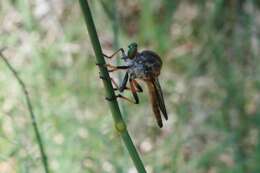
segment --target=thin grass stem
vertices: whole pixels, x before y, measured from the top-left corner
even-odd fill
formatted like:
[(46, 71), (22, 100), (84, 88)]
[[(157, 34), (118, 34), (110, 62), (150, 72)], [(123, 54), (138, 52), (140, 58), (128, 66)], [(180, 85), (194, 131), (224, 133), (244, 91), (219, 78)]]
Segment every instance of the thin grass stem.
[[(115, 127), (118, 132), (123, 140), (126, 147), (135, 165), (135, 166), (139, 173), (146, 173), (146, 171), (143, 164), (141, 159), (138, 153), (128, 132), (127, 127), (123, 119), (116, 99), (112, 99), (114, 100), (109, 101), (109, 104), (115, 124)], [(105, 64), (105, 61), (103, 56), (101, 47), (96, 30), (87, 0), (79, 0), (80, 5), (84, 16), (88, 31), (91, 41), (96, 57), (97, 63), (100, 64)], [(103, 83), (105, 87), (107, 97), (110, 98), (115, 98), (115, 94), (112, 85), (111, 80), (103, 80)], [(110, 79), (110, 77), (107, 68), (103, 66), (99, 66), (100, 74), (102, 76), (106, 79)]]
[(29, 95), (29, 93), (24, 82), (23, 81), (19, 76), (17, 72), (12, 66), (2, 52), (3, 52), (5, 48), (2, 48), (0, 51), (0, 56), (8, 68), (13, 74), (15, 78), (18, 82), (21, 87), (23, 92), (25, 96), (26, 102), (30, 115), (31, 121), (36, 138), (37, 143), (39, 147), (42, 162), (45, 172), (45, 173), (49, 173), (48, 159), (45, 151), (44, 146), (40, 132), (37, 124), (36, 117), (34, 113), (33, 109)]

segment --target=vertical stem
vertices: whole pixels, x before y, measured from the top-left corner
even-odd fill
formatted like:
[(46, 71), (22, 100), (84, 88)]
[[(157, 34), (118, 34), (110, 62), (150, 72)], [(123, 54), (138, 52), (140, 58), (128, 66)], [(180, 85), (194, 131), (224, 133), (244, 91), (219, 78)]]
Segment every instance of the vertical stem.
[(42, 140), (38, 127), (36, 120), (36, 117), (33, 111), (33, 108), (30, 99), (28, 91), (25, 84), (19, 76), (15, 69), (14, 69), (2, 53), (3, 49), (0, 50), (0, 55), (3, 60), (7, 66), (13, 74), (21, 87), (26, 99), (27, 106), (30, 114), (31, 121), (36, 138), (36, 140), (38, 144), (40, 151), (42, 162), (45, 172), (45, 173), (49, 173), (48, 161), (47, 157)]
[[(109, 101), (109, 104), (115, 124), (116, 129), (120, 134), (129, 153), (139, 173), (146, 173), (146, 171), (142, 162), (135, 147), (129, 134), (125, 123), (121, 115), (121, 113), (116, 99), (111, 100), (113, 101)], [(93, 20), (87, 0), (79, 0), (80, 5), (84, 16), (87, 27), (92, 44), (96, 57), (97, 63), (100, 64), (105, 64), (105, 61), (103, 56), (101, 47), (97, 34)], [(115, 94), (112, 85), (111, 80), (103, 80), (103, 83), (105, 87), (106, 93), (109, 98), (115, 98)], [(109, 74), (107, 70), (108, 69), (103, 66), (99, 66), (100, 71), (100, 75), (101, 75), (106, 79), (110, 79), (110, 78)]]

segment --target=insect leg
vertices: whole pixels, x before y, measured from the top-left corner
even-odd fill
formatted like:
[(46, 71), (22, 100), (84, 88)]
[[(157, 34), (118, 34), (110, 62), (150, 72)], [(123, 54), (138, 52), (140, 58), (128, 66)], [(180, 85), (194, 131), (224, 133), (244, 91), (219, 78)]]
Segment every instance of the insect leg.
[(123, 57), (124, 55), (125, 57), (125, 53), (123, 48), (120, 48), (120, 49), (116, 51), (116, 52), (109, 56), (104, 54), (103, 52), (103, 56), (109, 59), (112, 59), (117, 53), (121, 51)]
[[(112, 82), (116, 88), (113, 89), (115, 90), (119, 90), (120, 92), (120, 87), (119, 86), (111, 76), (111, 80)], [(124, 89), (130, 90), (129, 89), (129, 88), (125, 86), (124, 85)]]
[(125, 70), (129, 68), (129, 66), (116, 66), (109, 64), (107, 64), (103, 65), (112, 69), (108, 70), (108, 72), (112, 72), (122, 69), (120, 70)]
[(136, 89), (134, 86), (133, 80), (131, 78), (130, 81), (130, 88), (132, 92), (135, 102), (135, 104), (138, 104), (139, 103), (139, 99), (137, 94)]
[(121, 98), (133, 104), (138, 104), (139, 102), (139, 100), (135, 101), (137, 100), (134, 101), (120, 94), (116, 96), (119, 98)]
[(116, 95), (115, 98), (105, 98), (109, 101), (112, 101), (117, 98), (121, 98), (131, 103), (135, 104), (139, 104), (139, 100), (138, 96), (136, 92), (136, 90), (132, 81), (131, 79), (130, 81), (130, 88), (132, 92), (134, 99), (134, 101), (120, 94)]
[(133, 82), (136, 88), (137, 88), (137, 92), (143, 92), (143, 90), (139, 83), (134, 79), (133, 78)]
[(129, 76), (127, 71), (122, 82), (119, 88), (119, 91), (122, 92), (124, 91), (124, 89), (128, 88), (126, 87)]
[[(116, 82), (111, 76), (110, 78), (111, 82), (112, 82), (115, 87), (115, 88), (112, 89), (116, 90), (120, 90), (120, 88), (118, 84)], [(105, 77), (100, 75), (99, 77), (101, 78), (99, 79), (106, 80), (108, 79), (106, 78)], [(125, 88), (123, 89), (128, 89), (129, 91), (129, 88), (125, 86)]]
[(125, 70), (129, 68), (129, 66), (116, 66), (109, 64), (104, 64), (96, 63), (96, 65), (98, 65), (100, 67), (108, 67), (112, 69), (108, 70), (108, 72), (111, 72), (116, 71), (120, 69)]
[(112, 82), (116, 88), (114, 88), (114, 90), (118, 90), (119, 86), (118, 85), (112, 77), (110, 77), (110, 78)]
[(138, 104), (139, 102), (134, 101), (120, 94), (116, 95), (114, 98), (110, 98), (106, 97), (106, 100), (111, 101), (116, 100), (114, 99), (120, 98), (125, 100), (129, 102), (129, 103)]

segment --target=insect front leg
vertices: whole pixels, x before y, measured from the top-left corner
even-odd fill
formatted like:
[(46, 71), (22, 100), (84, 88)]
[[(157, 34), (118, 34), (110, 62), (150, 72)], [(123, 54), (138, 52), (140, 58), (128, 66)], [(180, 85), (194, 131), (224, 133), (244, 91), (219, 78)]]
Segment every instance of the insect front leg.
[(126, 55), (123, 48), (120, 48), (120, 49), (116, 51), (116, 52), (109, 56), (104, 54), (103, 52), (103, 56), (109, 59), (113, 59), (111, 58), (115, 57), (115, 55), (119, 52), (121, 52), (123, 57), (126, 56)]

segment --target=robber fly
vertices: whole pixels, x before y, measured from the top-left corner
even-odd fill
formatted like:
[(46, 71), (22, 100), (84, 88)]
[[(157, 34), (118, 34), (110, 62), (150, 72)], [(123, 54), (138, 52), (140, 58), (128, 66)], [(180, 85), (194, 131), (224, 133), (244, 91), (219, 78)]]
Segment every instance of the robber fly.
[[(121, 84), (118, 86), (115, 81), (111, 77), (111, 79), (117, 90), (122, 93), (126, 89), (130, 89), (133, 95), (134, 101), (120, 94), (116, 96), (126, 100), (133, 103), (138, 104), (139, 100), (137, 93), (143, 91), (141, 87), (135, 79), (139, 79), (143, 81), (147, 84), (153, 111), (154, 112), (157, 123), (160, 128), (163, 126), (161, 115), (161, 112), (167, 121), (168, 117), (165, 105), (162, 90), (158, 78), (162, 65), (162, 61), (160, 57), (154, 52), (149, 50), (145, 50), (141, 52), (138, 52), (138, 47), (137, 43), (131, 43), (128, 47), (128, 51), (126, 55), (123, 47), (110, 56), (104, 55), (105, 57), (110, 59), (119, 52), (123, 53), (121, 58), (122, 58), (126, 64), (123, 66), (116, 66), (109, 64), (104, 65), (109, 68), (109, 72), (112, 72), (121, 69), (126, 71), (125, 75)], [(130, 88), (127, 87), (128, 80), (130, 84)]]

